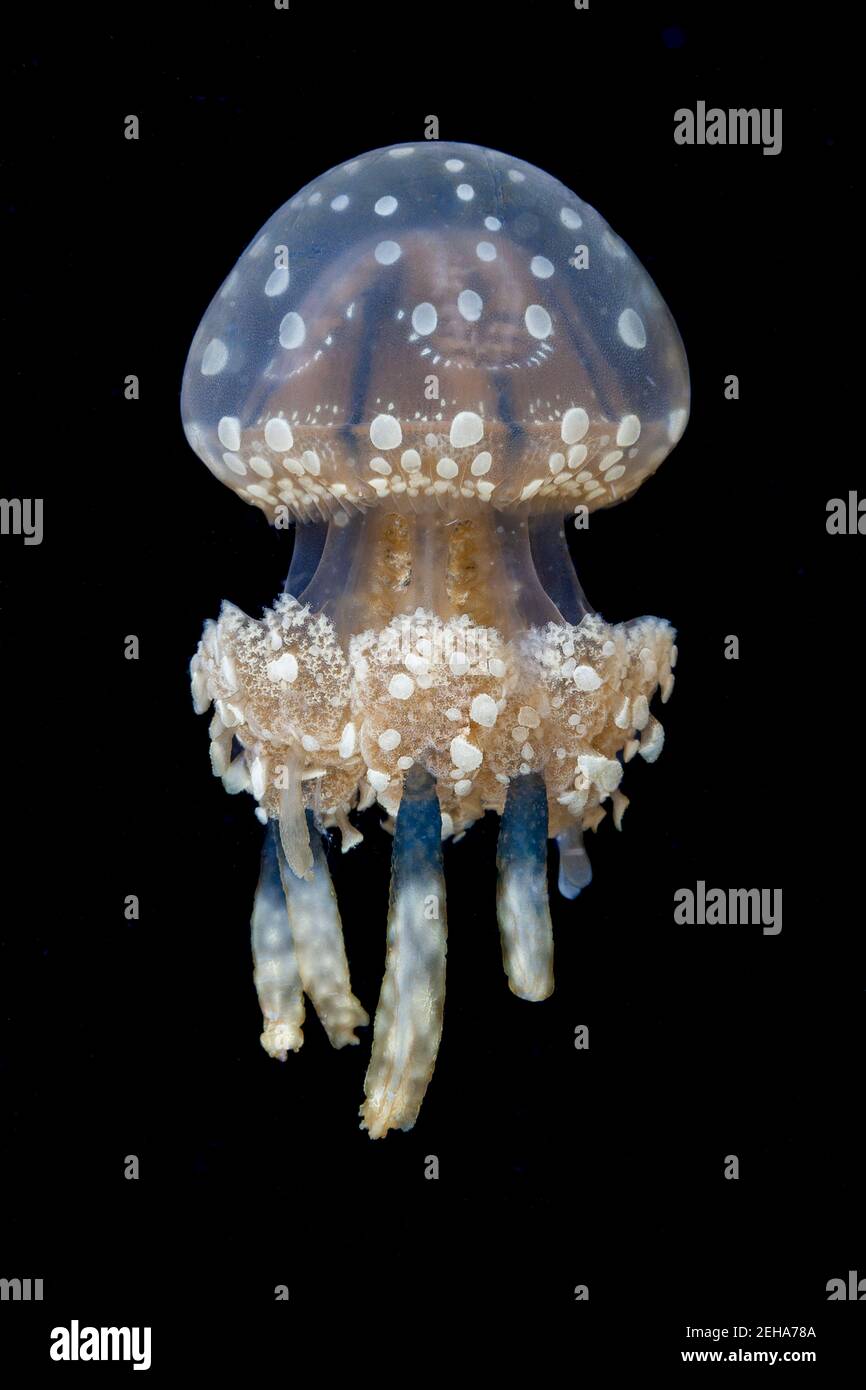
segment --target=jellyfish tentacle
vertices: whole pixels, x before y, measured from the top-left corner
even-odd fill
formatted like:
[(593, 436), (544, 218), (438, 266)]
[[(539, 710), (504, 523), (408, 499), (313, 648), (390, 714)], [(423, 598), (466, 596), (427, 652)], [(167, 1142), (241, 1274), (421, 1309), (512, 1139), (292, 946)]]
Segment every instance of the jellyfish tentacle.
[(528, 773), (514, 779), (510, 784), (501, 820), (497, 851), (497, 912), (502, 946), (503, 964), (510, 988), (518, 997), (531, 1001), (542, 1001), (553, 992), (553, 936), (547, 889), (547, 792), (543, 778), (538, 773)]
[(312, 812), (306, 814), (313, 864), (310, 878), (299, 878), (290, 869), (280, 842), (277, 849), (280, 875), (300, 977), (304, 991), (312, 1003), (332, 1045), (336, 1048), (359, 1043), (353, 1028), (368, 1024), (368, 1016), (352, 992), (339, 911), (320, 835), (315, 828)]
[(276, 828), (272, 821), (265, 834), (260, 874), (253, 907), (251, 930), (255, 986), (264, 1021), (261, 1043), (270, 1056), (285, 1062), (288, 1051), (298, 1051), (303, 1044), (302, 1026), (305, 1016), (301, 979), (280, 876)]
[(375, 1017), (373, 1047), (365, 1082), (365, 1103), (361, 1106), (362, 1125), (373, 1139), (383, 1137), (391, 1128), (410, 1129), (414, 1124), (433, 1071), (441, 1037), (445, 987), (446, 934), (445, 891), (441, 845), (441, 817), (434, 779), (417, 765), (406, 774), (395, 829), (387, 939), (386, 969)]
[(562, 897), (571, 900), (575, 899), (592, 880), (592, 868), (584, 845), (582, 828), (579, 821), (575, 821), (556, 837), (559, 854), (558, 888)]

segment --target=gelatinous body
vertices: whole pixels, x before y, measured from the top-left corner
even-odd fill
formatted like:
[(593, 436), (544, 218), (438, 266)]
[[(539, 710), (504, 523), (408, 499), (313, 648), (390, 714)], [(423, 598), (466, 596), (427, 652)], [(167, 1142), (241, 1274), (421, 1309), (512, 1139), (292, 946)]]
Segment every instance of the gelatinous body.
[(436, 1058), (444, 993), (445, 911), (439, 840), (462, 832), (487, 811), (500, 813), (498, 913), (508, 985), (521, 998), (543, 1000), (553, 989), (553, 944), (546, 890), (546, 838), (559, 842), (561, 893), (574, 898), (592, 877), (582, 838), (611, 809), (618, 829), (628, 800), (620, 788), (625, 763), (636, 753), (652, 763), (661, 751), (664, 732), (649, 703), (670, 696), (676, 653), (670, 624), (650, 616), (612, 627), (589, 607), (565, 544), (562, 516), (621, 502), (659, 465), (686, 427), (689, 397), (686, 357), (671, 315), (643, 268), (597, 213), (542, 171), (491, 150), (433, 142), (372, 152), (330, 171), (278, 210), (244, 253), (207, 311), (191, 347), (182, 389), (186, 437), (211, 470), (278, 526), (299, 522), (286, 591), (256, 620), (227, 603), (206, 629), (190, 669), (197, 710), (212, 706), (211, 763), (230, 791), (250, 791), (276, 839), (266, 848), (253, 922), (256, 981), (265, 1021), (264, 1047), (277, 1057), (300, 1046), (304, 991), (338, 1047), (367, 1019), (351, 990), (337, 913), (319, 834), (339, 827), (345, 851), (362, 838), (349, 817), (378, 801), (396, 832), (386, 974), (376, 1018), (362, 1121), (373, 1137), (413, 1124)]

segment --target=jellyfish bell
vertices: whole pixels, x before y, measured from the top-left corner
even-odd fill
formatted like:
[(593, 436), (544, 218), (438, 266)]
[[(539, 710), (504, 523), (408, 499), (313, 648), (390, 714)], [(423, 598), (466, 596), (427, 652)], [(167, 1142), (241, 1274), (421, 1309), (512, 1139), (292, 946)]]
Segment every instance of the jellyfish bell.
[(375, 151), (334, 168), (285, 203), (251, 242), (209, 307), (193, 340), (184, 374), (182, 410), (188, 441), (215, 475), (276, 524), (298, 523), (286, 590), (258, 620), (229, 605), (206, 628), (191, 668), (196, 709), (216, 708), (210, 731), (213, 767), (230, 791), (249, 790), (269, 832), (252, 926), (265, 1047), (279, 1057), (300, 1045), (305, 992), (339, 1047), (367, 1017), (351, 991), (337, 908), (320, 843), (320, 830), (337, 826), (348, 849), (362, 838), (350, 816), (378, 802), (395, 826), (386, 972), (376, 1016), (362, 1121), (373, 1137), (414, 1124), (429, 1079), (441, 1033), (446, 931), (441, 843), (491, 810), (501, 815), (496, 908), (510, 989), (524, 999), (543, 999), (553, 988), (553, 945), (546, 882), (547, 838), (559, 841), (559, 890), (574, 898), (592, 877), (582, 838), (611, 810), (618, 829), (628, 800), (620, 788), (624, 766), (636, 752), (654, 762), (664, 738), (649, 702), (670, 695), (676, 654), (670, 624), (652, 617), (608, 626), (584, 597), (564, 539), (563, 516), (620, 503), (653, 473), (681, 436), (689, 411), (689, 380), (684, 348), (670, 312), (643, 267), (597, 212), (547, 173), (500, 153), (468, 145), (425, 142)]

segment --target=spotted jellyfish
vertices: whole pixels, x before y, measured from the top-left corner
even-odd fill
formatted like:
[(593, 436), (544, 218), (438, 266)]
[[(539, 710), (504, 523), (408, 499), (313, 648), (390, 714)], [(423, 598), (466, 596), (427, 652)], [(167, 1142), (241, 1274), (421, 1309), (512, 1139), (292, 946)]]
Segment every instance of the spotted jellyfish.
[(582, 839), (610, 810), (618, 829), (628, 801), (619, 784), (634, 753), (655, 762), (665, 735), (649, 704), (672, 693), (676, 650), (670, 623), (652, 616), (609, 626), (585, 599), (566, 546), (562, 517), (620, 503), (654, 472), (684, 431), (690, 397), (686, 354), (671, 314), (644, 268), (598, 213), (551, 176), (518, 159), (470, 145), (427, 143), (376, 150), (331, 169), (279, 208), (247, 247), (210, 305), (190, 347), (181, 407), (188, 442), (213, 473), (278, 527), (296, 526), (285, 592), (256, 620), (229, 603), (206, 626), (190, 668), (195, 709), (215, 708), (210, 727), (212, 767), (229, 792), (251, 792), (267, 836), (252, 917), (252, 945), (265, 1051), (282, 1060), (301, 1047), (306, 994), (335, 1048), (353, 1043), (368, 1017), (353, 991), (322, 834), (338, 829), (345, 852), (363, 839), (351, 817), (379, 803), (394, 839), (385, 973), (376, 1013), (361, 1121), (373, 1139), (415, 1124), (442, 1036), (447, 923), (441, 842), (461, 836), (488, 810), (500, 815), (497, 904), (504, 968), (510, 989), (523, 1000), (544, 1000), (553, 990), (553, 938), (547, 891), (547, 839), (558, 841), (560, 893), (573, 899), (592, 877)]

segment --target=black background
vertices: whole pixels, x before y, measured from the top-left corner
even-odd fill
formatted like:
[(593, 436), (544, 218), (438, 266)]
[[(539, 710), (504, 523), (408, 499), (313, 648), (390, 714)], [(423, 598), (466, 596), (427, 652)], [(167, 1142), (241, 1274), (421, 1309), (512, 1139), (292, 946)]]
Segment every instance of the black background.
[[(596, 1346), (610, 1365), (675, 1366), (687, 1325), (814, 1324), (820, 1367), (862, 1342), (862, 1306), (826, 1303), (826, 1281), (866, 1267), (863, 1227), (863, 1009), (860, 817), (862, 538), (826, 535), (826, 501), (860, 485), (859, 233), (853, 215), (857, 93), (842, 10), (812, 7), (590, 4), (335, 7), (295, 1), (287, 14), (262, 3), (132, 12), (30, 29), (7, 58), (4, 496), (45, 496), (45, 543), (3, 537), (0, 626), (5, 733), (2, 1275), (45, 1278), (44, 1305), (3, 1305), (0, 1353), (45, 1370), (49, 1327), (72, 1319), (154, 1325), (154, 1375), (254, 1351), (262, 1374), (291, 1365), (288, 1347), (322, 1313), (333, 1357), (354, 1312), (369, 1321), (357, 1365), (389, 1371), (390, 1328), (407, 1311), (427, 1357), (453, 1326), (492, 1314), (504, 1344), (535, 1346), (562, 1327), (577, 1370)], [(228, 798), (208, 769), (206, 724), (191, 713), (186, 668), (203, 623), (226, 596), (254, 615), (282, 588), (292, 541), (218, 485), (185, 445), (177, 401), (187, 347), (212, 294), (270, 212), (320, 172), (372, 147), (419, 140), (431, 112), (443, 138), (492, 145), (545, 168), (599, 209), (651, 272), (683, 333), (692, 375), (692, 420), (673, 456), (627, 506), (600, 513), (570, 542), (585, 593), (610, 622), (657, 613), (678, 627), (680, 659), (661, 761), (630, 764), (623, 835), (607, 822), (588, 840), (595, 881), (575, 904), (553, 895), (557, 991), (544, 1005), (521, 1003), (505, 987), (496, 928), (493, 817), (448, 850), (448, 983), (443, 1044), (417, 1128), (374, 1144), (356, 1125), (370, 1040), (336, 1054), (309, 1009), (303, 1050), (281, 1068), (262, 1052), (247, 929), (262, 835), (248, 797)], [(383, 969), (390, 840), (370, 811), (361, 848), (331, 857), (355, 991), (372, 1015)], [(673, 111), (697, 103), (784, 108), (783, 153), (674, 145)], [(701, 879), (709, 886), (783, 888), (784, 931), (676, 926), (672, 893)], [(141, 921), (123, 920), (126, 894), (140, 895)], [(141, 401), (122, 399), (126, 374), (140, 376)], [(141, 660), (122, 659), (128, 633), (141, 637)], [(723, 399), (726, 374), (739, 375), (741, 400)], [(139, 142), (122, 138), (128, 113), (142, 122)], [(740, 1180), (724, 1180), (725, 1155), (739, 1155)], [(589, 1025), (590, 1050), (574, 1050), (576, 1025)], [(740, 637), (740, 660), (724, 660), (726, 635)], [(141, 1160), (137, 1183), (122, 1176), (127, 1154)], [(439, 1157), (440, 1180), (424, 1179), (429, 1154)]]

